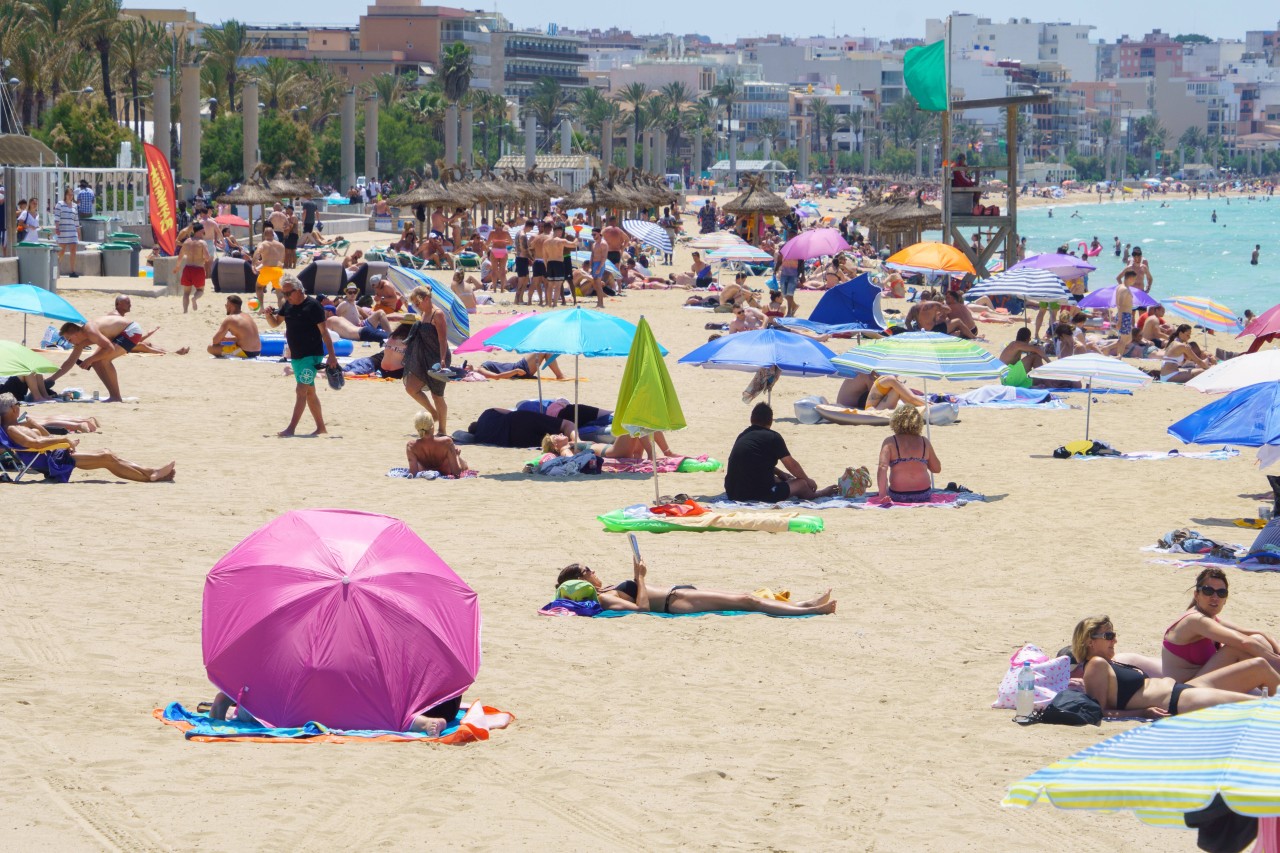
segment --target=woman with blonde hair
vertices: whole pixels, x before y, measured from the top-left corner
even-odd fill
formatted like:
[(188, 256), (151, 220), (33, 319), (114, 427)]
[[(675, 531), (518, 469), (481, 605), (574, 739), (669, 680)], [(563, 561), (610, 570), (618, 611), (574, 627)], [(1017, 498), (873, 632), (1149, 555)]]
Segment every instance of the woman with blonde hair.
[(931, 444), (923, 435), (924, 417), (920, 410), (912, 406), (901, 405), (891, 414), (890, 425), (893, 434), (882, 442), (878, 471), (878, 500), (883, 503), (928, 503), (932, 494), (932, 474), (941, 473), (941, 464)]
[(462, 458), (459, 450), (451, 437), (436, 434), (436, 420), (429, 411), (419, 411), (414, 418), (413, 425), (418, 438), (406, 445), (406, 454), (411, 476), (424, 471), (434, 470), (445, 476), (459, 477), (467, 468), (467, 463)]
[[(450, 359), (445, 314), (432, 303), (432, 290), (427, 286), (418, 286), (411, 291), (409, 301), (417, 312), (417, 319), (406, 340), (403, 381), (406, 392), (434, 417), (439, 435), (446, 432), (447, 405), (444, 398), (445, 381), (432, 373), (449, 365)], [(424, 388), (431, 393), (429, 398), (424, 392)]]
[(1229, 665), (1181, 684), (1172, 678), (1149, 678), (1143, 669), (1115, 661), (1117, 634), (1108, 615), (1085, 617), (1075, 626), (1072, 638), (1072, 653), (1079, 665), (1073, 674), (1083, 677), (1084, 691), (1114, 718), (1129, 717), (1158, 718), (1223, 704), (1245, 701), (1256, 698), (1246, 692), (1261, 686), (1269, 696), (1280, 684), (1280, 675), (1265, 661), (1259, 658)]

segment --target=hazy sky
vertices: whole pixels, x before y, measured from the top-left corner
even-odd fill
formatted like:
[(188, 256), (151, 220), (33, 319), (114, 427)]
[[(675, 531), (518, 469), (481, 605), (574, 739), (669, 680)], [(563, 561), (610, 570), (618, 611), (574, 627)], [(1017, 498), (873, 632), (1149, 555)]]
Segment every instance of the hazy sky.
[[(1214, 14), (1203, 1), (1171, 0), (1156, 4), (1094, 0), (1077, 0), (1069, 4), (1029, 4), (1022, 0), (990, 0), (979, 6), (960, 6), (952, 0), (910, 0), (885, 7), (875, 4), (832, 3), (827, 0), (692, 2), (688, 0), (648, 0), (636, 3), (553, 3), (480, 0), (486, 10), (499, 9), (518, 27), (543, 27), (551, 20), (564, 26), (605, 28), (614, 26), (639, 32), (701, 32), (719, 40), (779, 32), (791, 36), (837, 34), (923, 37), (925, 18), (942, 18), (957, 9), (1001, 21), (1014, 16), (1095, 24), (1094, 37), (1112, 40), (1125, 33), (1135, 38), (1157, 26), (1169, 33), (1199, 32), (1209, 36), (1242, 39), (1247, 29), (1275, 29), (1280, 12), (1275, 3), (1262, 0), (1234, 0), (1216, 9), (1230, 9), (1230, 15)], [(215, 22), (231, 16), (250, 23), (293, 23), (305, 10), (311, 23), (355, 25), (367, 1), (315, 0), (305, 4), (264, 4), (257, 0), (188, 0), (187, 7), (195, 10), (202, 21)], [(126, 0), (125, 6), (171, 8), (183, 5), (181, 0)], [(472, 2), (440, 3), (471, 8)]]

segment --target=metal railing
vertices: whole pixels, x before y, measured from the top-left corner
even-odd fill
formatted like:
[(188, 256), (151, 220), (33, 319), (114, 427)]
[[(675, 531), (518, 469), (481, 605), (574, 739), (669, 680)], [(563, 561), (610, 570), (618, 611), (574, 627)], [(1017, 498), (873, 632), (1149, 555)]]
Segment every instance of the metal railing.
[(63, 198), (64, 189), (70, 188), (74, 194), (81, 180), (86, 180), (95, 193), (95, 216), (121, 220), (121, 224), (138, 225), (146, 223), (149, 217), (148, 196), (149, 189), (145, 169), (138, 168), (120, 169), (96, 169), (57, 167), (14, 167), (14, 184), (7, 188), (7, 197), (13, 205), (20, 199), (38, 198), (40, 208), (33, 212), (40, 221), (41, 226), (53, 226), (53, 206)]

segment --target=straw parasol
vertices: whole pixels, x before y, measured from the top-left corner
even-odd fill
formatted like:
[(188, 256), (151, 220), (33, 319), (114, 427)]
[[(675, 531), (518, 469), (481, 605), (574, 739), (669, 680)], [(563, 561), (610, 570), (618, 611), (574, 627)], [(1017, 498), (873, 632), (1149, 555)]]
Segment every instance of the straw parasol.
[[(244, 205), (251, 210), (253, 206), (268, 206), (279, 200), (279, 195), (268, 186), (256, 174), (240, 184), (236, 190), (216, 198), (216, 202), (222, 204)], [(253, 248), (253, 234), (254, 230), (251, 223), (249, 230), (249, 249)]]
[(787, 201), (767, 188), (767, 179), (762, 175), (749, 178), (745, 191), (735, 198), (722, 206), (723, 211), (736, 215), (771, 215), (782, 216), (788, 214), (791, 208)]

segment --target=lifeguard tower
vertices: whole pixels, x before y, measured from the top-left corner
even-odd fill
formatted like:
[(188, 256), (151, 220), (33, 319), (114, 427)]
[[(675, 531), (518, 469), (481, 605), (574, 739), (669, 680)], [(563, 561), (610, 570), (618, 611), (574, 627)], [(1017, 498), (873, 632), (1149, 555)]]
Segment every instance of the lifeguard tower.
[[(988, 262), (1001, 251), (1006, 268), (1017, 262), (1019, 237), (1017, 225), (1018, 159), (1017, 148), (1019, 109), (1024, 106), (1050, 102), (1048, 93), (987, 99), (948, 101), (949, 110), (941, 112), (942, 209), (943, 241), (952, 244), (968, 257), (980, 277), (989, 277)], [(1003, 108), (1005, 112), (1007, 161), (1005, 166), (965, 167), (975, 186), (954, 186), (955, 168), (951, 154), (951, 115), (970, 109), (993, 108)], [(988, 196), (980, 202), (987, 208), (998, 207), (998, 213), (977, 215), (974, 202), (982, 195)], [(978, 236), (976, 250), (971, 237), (975, 232)], [(996, 178), (1003, 180), (1003, 188), (992, 182)]]

